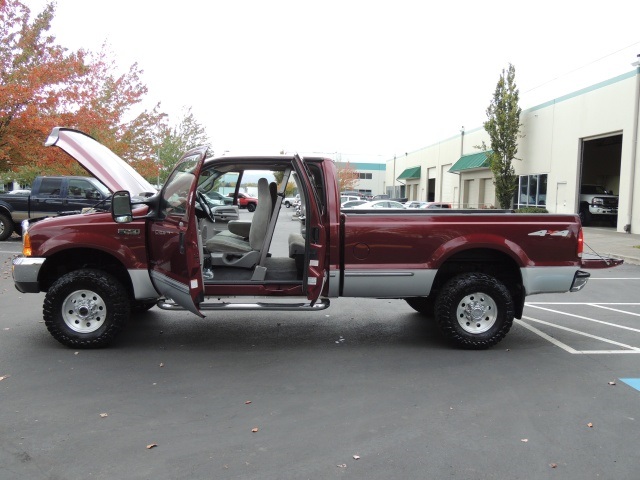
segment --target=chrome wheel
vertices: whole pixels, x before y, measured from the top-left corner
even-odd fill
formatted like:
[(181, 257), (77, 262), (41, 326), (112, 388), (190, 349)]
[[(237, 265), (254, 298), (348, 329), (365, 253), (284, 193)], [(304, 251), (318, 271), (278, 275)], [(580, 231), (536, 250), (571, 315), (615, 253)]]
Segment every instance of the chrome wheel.
[(473, 334), (479, 334), (488, 331), (495, 323), (497, 318), (498, 310), (496, 303), (488, 294), (477, 292), (464, 296), (458, 304), (456, 314), (460, 327), (466, 332)]
[(62, 305), (62, 316), (65, 324), (72, 330), (79, 333), (90, 333), (97, 330), (103, 325), (107, 312), (105, 303), (101, 296), (96, 293), (89, 290), (76, 290), (67, 296)]

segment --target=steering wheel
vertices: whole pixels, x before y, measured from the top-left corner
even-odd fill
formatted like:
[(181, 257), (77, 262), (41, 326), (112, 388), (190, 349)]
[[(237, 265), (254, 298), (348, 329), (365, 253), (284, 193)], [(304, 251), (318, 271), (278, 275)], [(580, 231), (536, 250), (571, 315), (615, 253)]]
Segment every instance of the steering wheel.
[(215, 223), (214, 215), (212, 210), (205, 198), (204, 194), (199, 191), (196, 191), (196, 198), (199, 205), (206, 215), (209, 220)]

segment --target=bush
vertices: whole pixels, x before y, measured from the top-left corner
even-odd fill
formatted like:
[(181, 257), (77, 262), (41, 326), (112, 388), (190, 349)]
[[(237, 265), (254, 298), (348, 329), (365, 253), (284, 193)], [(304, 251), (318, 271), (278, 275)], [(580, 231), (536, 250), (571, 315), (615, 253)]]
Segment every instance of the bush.
[(524, 208), (517, 209), (516, 208), (515, 213), (549, 213), (547, 209), (546, 208), (538, 207), (522, 207)]

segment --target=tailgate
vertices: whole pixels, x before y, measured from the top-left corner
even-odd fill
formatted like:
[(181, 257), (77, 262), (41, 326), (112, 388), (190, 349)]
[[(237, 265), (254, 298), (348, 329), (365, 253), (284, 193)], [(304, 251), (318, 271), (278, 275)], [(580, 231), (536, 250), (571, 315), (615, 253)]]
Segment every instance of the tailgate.
[(617, 266), (622, 264), (625, 260), (610, 257), (606, 257), (591, 253), (583, 253), (581, 263), (581, 267), (587, 269), (598, 269), (609, 268)]

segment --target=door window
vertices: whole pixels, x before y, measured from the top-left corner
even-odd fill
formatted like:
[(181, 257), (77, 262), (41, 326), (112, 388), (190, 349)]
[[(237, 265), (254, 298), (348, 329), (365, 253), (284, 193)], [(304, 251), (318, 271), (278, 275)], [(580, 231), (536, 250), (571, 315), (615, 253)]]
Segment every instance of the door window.
[(172, 173), (166, 184), (162, 194), (162, 200), (161, 215), (163, 218), (167, 216), (177, 216), (182, 217), (186, 215), (187, 211), (187, 206), (191, 203), (188, 197), (192, 186), (195, 181), (194, 171), (198, 165), (199, 155), (194, 155), (185, 159), (180, 164)]
[(41, 182), (39, 192), (39, 196), (52, 198), (56, 198), (60, 197), (61, 192), (62, 180), (61, 178), (43, 178)]

